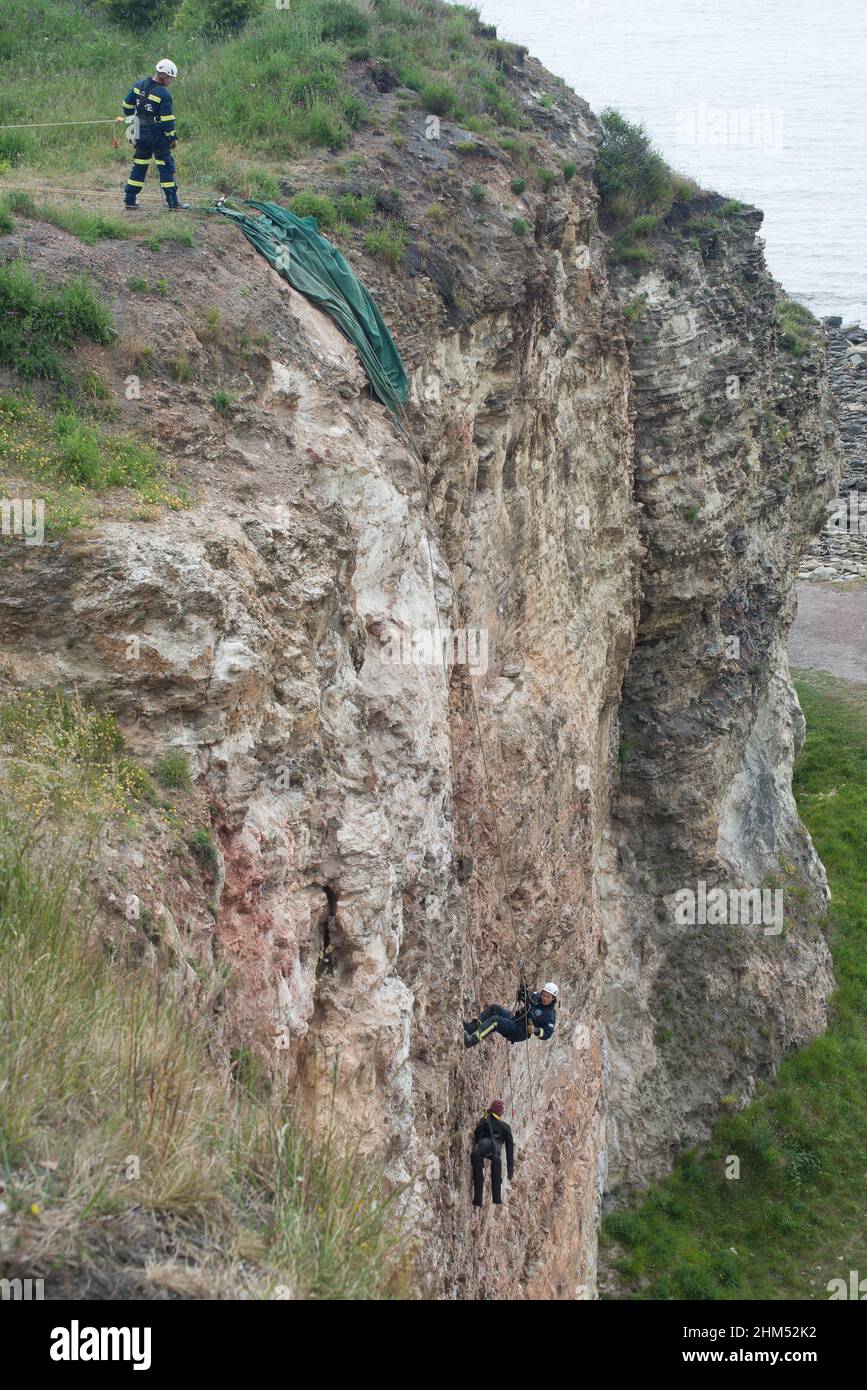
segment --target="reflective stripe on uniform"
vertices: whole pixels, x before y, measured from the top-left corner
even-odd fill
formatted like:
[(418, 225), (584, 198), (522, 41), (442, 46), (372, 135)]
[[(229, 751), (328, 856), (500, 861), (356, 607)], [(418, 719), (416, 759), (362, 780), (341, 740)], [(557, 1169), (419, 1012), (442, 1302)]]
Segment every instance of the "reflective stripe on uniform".
[(136, 95), (141, 95), (140, 89), (138, 87), (134, 87), (133, 90)]
[(174, 181), (165, 181), (161, 180), (160, 182), (162, 188), (174, 188), (176, 185)]
[(130, 179), (127, 182), (127, 186), (142, 188), (144, 187), (144, 182)]
[(167, 161), (156, 159), (156, 164), (160, 166), (164, 166), (166, 162)]
[(148, 93), (148, 98), (157, 102), (161, 102), (162, 98), (154, 93), (152, 88)]
[(134, 158), (132, 163), (139, 165), (149, 165), (150, 161), (150, 158), (143, 159), (141, 158)]

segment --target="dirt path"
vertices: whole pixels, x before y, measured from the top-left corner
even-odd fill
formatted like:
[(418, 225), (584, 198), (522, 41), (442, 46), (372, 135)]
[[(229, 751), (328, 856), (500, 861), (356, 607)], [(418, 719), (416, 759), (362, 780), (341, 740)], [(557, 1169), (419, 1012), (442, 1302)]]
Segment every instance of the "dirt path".
[(818, 669), (847, 680), (867, 684), (867, 581), (859, 581), (846, 584), (798, 584), (798, 615), (790, 633), (788, 650), (791, 666), (801, 669)]

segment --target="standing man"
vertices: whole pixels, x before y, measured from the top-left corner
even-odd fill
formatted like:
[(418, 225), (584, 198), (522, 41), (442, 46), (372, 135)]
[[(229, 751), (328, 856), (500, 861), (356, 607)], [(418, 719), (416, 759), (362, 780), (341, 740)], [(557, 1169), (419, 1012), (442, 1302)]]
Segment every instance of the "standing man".
[(175, 178), (175, 166), (172, 151), (177, 142), (170, 84), (177, 75), (177, 68), (171, 60), (163, 59), (156, 64), (155, 76), (142, 78), (138, 84), (132, 87), (123, 103), (126, 116), (133, 115), (135, 142), (132, 170), (125, 186), (125, 206), (128, 211), (137, 208), (137, 195), (143, 184), (152, 157), (156, 161), (160, 184), (164, 194), (167, 208), (174, 210), (189, 206), (179, 202)]
[(494, 1204), (502, 1204), (502, 1147), (506, 1147), (507, 1173), (510, 1182), (514, 1176), (514, 1146), (511, 1128), (502, 1118), (505, 1108), (503, 1100), (497, 1099), (492, 1102), (489, 1108), (483, 1115), (474, 1132), (471, 1159), (473, 1179), (473, 1205), (481, 1207), (483, 1203), (484, 1185), (484, 1163), (489, 1160), (491, 1164), (491, 1177), (492, 1199)]

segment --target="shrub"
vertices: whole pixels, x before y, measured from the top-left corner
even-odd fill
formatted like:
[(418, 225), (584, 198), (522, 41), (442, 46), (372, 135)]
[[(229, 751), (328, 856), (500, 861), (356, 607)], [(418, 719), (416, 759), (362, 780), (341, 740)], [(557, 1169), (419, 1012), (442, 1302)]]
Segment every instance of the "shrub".
[(71, 278), (59, 289), (49, 289), (32, 278), (22, 260), (16, 260), (0, 266), (0, 361), (11, 367), (23, 378), (59, 378), (62, 374), (60, 352), (82, 337), (104, 345), (110, 341), (110, 321), (107, 306), (95, 297), (88, 281), (83, 277)]
[(315, 9), (315, 17), (319, 24), (322, 39), (333, 39), (356, 40), (366, 38), (370, 30), (369, 18), (347, 0), (320, 0)]
[(595, 178), (604, 206), (620, 218), (625, 216), (632, 218), (643, 212), (663, 213), (670, 208), (673, 197), (672, 174), (662, 157), (656, 152), (644, 127), (629, 121), (609, 107), (601, 114), (602, 141), (596, 161)]
[(565, 162), (562, 166), (564, 181), (569, 183), (577, 171), (577, 165), (573, 162)]
[(199, 829), (190, 836), (187, 842), (189, 849), (200, 862), (208, 869), (214, 871), (219, 861), (219, 857), (217, 847), (210, 832), (204, 829)]
[(315, 193), (311, 191), (302, 191), (291, 198), (288, 204), (289, 210), (299, 217), (313, 217), (319, 226), (327, 228), (333, 225), (337, 216), (334, 202), (328, 195)]
[(191, 786), (191, 775), (187, 756), (181, 749), (173, 749), (156, 762), (154, 766), (154, 775), (163, 787), (170, 790), (187, 789)]
[(169, 373), (176, 382), (181, 383), (186, 383), (191, 379), (192, 373), (190, 361), (187, 354), (182, 353), (168, 363)]
[(526, 189), (527, 184), (526, 179), (518, 177), (511, 179), (510, 185), (511, 191), (517, 195), (523, 194)]
[(482, 204), (486, 201), (487, 197), (486, 191), (480, 184), (474, 183), (470, 189), (470, 196), (472, 201), (477, 204)]
[(528, 228), (528, 224), (526, 220), (521, 218), (514, 218), (511, 223), (512, 229), (515, 235), (519, 237), (523, 237), (526, 235)]
[(402, 259), (406, 244), (406, 232), (404, 227), (396, 223), (388, 223), (366, 234), (363, 243), (365, 251), (393, 265), (397, 265)]
[(455, 91), (449, 83), (444, 81), (435, 81), (424, 84), (419, 94), (420, 101), (425, 111), (441, 116), (446, 116), (454, 110), (457, 104), (457, 97)]
[(180, 33), (205, 36), (210, 38), (236, 33), (244, 27), (250, 17), (263, 8), (263, 0), (182, 0), (174, 21), (173, 27)]
[(363, 225), (370, 220), (374, 210), (374, 200), (372, 196), (366, 195), (362, 196), (351, 193), (347, 193), (340, 196), (337, 201), (337, 209), (341, 217), (346, 221), (354, 225)]
[(548, 168), (540, 168), (537, 172), (536, 176), (539, 183), (542, 188), (547, 191), (557, 180), (557, 174), (552, 170)]
[(224, 417), (228, 417), (231, 413), (235, 403), (235, 394), (224, 388), (220, 388), (211, 395), (210, 401), (215, 410)]
[(813, 317), (806, 308), (793, 300), (786, 298), (777, 303), (777, 313), (780, 347), (794, 355), (800, 356), (809, 351), (811, 346), (814, 323)]
[(630, 323), (637, 320), (647, 307), (647, 294), (643, 293), (634, 299), (625, 304), (622, 311), (625, 319)]

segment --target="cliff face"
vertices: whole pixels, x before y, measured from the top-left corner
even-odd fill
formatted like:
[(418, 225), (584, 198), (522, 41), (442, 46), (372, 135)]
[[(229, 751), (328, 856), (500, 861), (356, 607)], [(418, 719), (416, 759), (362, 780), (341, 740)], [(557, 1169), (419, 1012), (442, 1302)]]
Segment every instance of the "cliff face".
[[(179, 387), (158, 368), (124, 422), (156, 434), (190, 482), (192, 508), (139, 521), (111, 515), (77, 538), (17, 552), (0, 576), (4, 672), (16, 686), (63, 682), (113, 708), (134, 752), (148, 763), (176, 745), (192, 756), (198, 799), (220, 849), (211, 879), (180, 875), (167, 837), (106, 845), (100, 892), (110, 921), (134, 891), (174, 955), (176, 980), (216, 1014), (220, 1045), (256, 1052), (312, 1113), (345, 1116), (407, 1188), (428, 1294), (450, 1297), (592, 1297), (598, 1213), (606, 1174), (632, 1183), (663, 1167), (678, 1143), (704, 1135), (723, 1094), (744, 1098), (787, 1048), (821, 1030), (831, 973), (817, 925), (825, 879), (795, 812), (788, 781), (801, 724), (783, 656), (796, 560), (819, 523), (833, 454), (819, 347), (799, 366), (776, 346), (775, 289), (763, 266), (751, 209), (732, 217), (725, 237), (684, 240), (678, 204), (658, 236), (652, 268), (640, 279), (607, 268), (611, 239), (600, 229), (592, 173), (597, 133), (589, 111), (531, 61), (512, 78), (516, 97), (537, 122), (544, 163), (574, 162), (575, 177), (521, 201), (509, 188), (515, 167), (494, 141), (442, 123), (439, 141), (428, 140), (423, 113), (404, 113), (401, 153), (384, 155), (382, 131), (358, 135), (373, 187), (386, 175), (397, 185), (411, 240), (402, 267), (386, 272), (352, 243), (344, 248), (379, 301), (414, 377), (407, 421), (419, 452), (371, 394), (347, 341), (223, 223), (206, 222), (195, 251), (176, 253), (177, 301), (158, 310), (193, 379)], [(671, 895), (698, 880), (760, 886), (771, 873), (796, 890), (786, 931), (674, 925)], [(551, 1044), (462, 1050), (460, 1019), (492, 1000), (510, 1004), (522, 967), (529, 981), (558, 980), (562, 1018)], [(475, 1216), (468, 1195), (468, 1134), (493, 1094), (505, 1095), (520, 1161), (506, 1205)], [(158, 307), (124, 290), (146, 251), (124, 245), (86, 251), (87, 269), (112, 301), (121, 337), (144, 341)], [(21, 240), (32, 266), (60, 279), (82, 260), (74, 239), (32, 223)], [(445, 672), (429, 650), (442, 630), (468, 631), (470, 661)], [(225, 423), (209, 404), (216, 384), (230, 380), (240, 399)], [(346, 187), (326, 158), (307, 172), (316, 186)], [(382, 116), (398, 108), (369, 80), (364, 96)], [(621, 308), (643, 294), (645, 308), (632, 324)], [(123, 399), (122, 367), (100, 361)], [(523, 239), (511, 227), (519, 211), (531, 225)], [(214, 305), (225, 329), (201, 327)], [(203, 987), (219, 966), (228, 988)], [(558, 110), (537, 104), (556, 90)]]
[[(638, 1183), (663, 1170), (677, 1149), (704, 1137), (723, 1094), (727, 1104), (744, 1103), (785, 1049), (822, 1031), (831, 979), (828, 954), (817, 925), (827, 894), (824, 873), (797, 815), (790, 789), (791, 768), (803, 737), (803, 721), (788, 674), (784, 642), (794, 614), (793, 579), (806, 539), (819, 529), (839, 462), (821, 346), (796, 364), (777, 344), (778, 291), (765, 270), (756, 236), (761, 216), (706, 197), (693, 202), (692, 221), (720, 228), (686, 243), (673, 214), (666, 222), (656, 254), (665, 270), (644, 275), (638, 288), (645, 297), (631, 347), (636, 409), (636, 497), (643, 505), (641, 530), (648, 549), (641, 576), (642, 612), (619, 713), (628, 755), (612, 805), (611, 834), (605, 857), (607, 1020), (612, 1046), (610, 1178)], [(779, 917), (677, 925), (675, 893), (701, 884), (726, 891), (759, 888), (781, 893)]]

